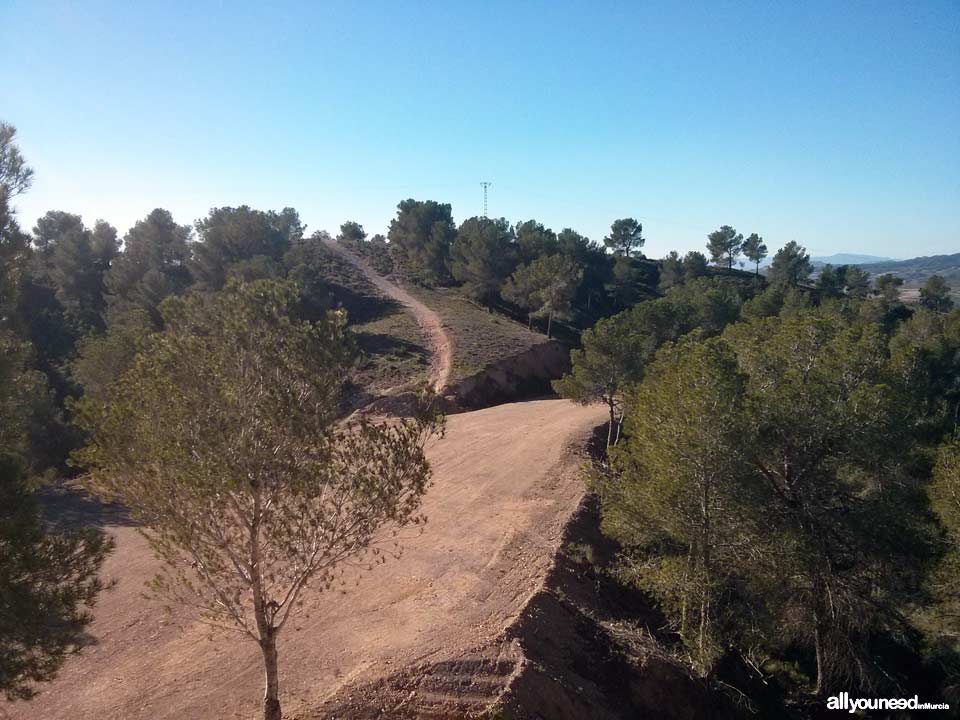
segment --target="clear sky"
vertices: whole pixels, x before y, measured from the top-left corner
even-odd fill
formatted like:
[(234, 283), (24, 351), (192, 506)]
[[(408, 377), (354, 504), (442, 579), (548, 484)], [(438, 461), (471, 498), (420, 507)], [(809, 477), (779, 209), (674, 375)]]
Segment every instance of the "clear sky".
[(37, 173), (34, 188), (16, 204), (25, 227), (50, 208), (78, 212), (90, 223), (100, 216), (124, 230), (155, 207), (167, 207), (181, 223), (193, 222), (214, 206), (246, 204), (265, 209), (295, 206), (310, 229), (335, 230), (345, 219), (356, 219), (371, 232), (384, 232), (399, 200), (409, 197), (450, 202), (457, 221), (482, 212), (481, 180), (490, 180), (489, 214), (515, 221), (533, 217), (558, 230), (567, 225), (599, 240), (616, 217), (633, 216), (643, 221), (649, 256), (702, 247), (706, 234), (723, 223), (763, 235), (772, 249), (794, 238), (816, 254), (844, 251), (901, 257), (960, 251), (960, 1), (618, 3), (608, 2), (259, 2), (63, 2), (0, 0), (0, 118), (19, 127), (20, 146)]

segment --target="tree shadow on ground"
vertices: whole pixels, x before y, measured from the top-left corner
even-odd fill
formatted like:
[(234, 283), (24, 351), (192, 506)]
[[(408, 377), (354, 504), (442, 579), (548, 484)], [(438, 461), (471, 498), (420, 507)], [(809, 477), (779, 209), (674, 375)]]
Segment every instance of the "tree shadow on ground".
[(340, 285), (335, 285), (330, 288), (330, 293), (333, 308), (341, 308), (347, 311), (348, 321), (352, 324), (361, 324), (378, 320), (394, 314), (404, 312), (403, 306), (395, 300), (377, 295), (362, 293)]
[(359, 346), (366, 354), (373, 356), (391, 355), (398, 356), (414, 356), (421, 359), (425, 362), (429, 362), (429, 352), (424, 348), (412, 342), (390, 335), (358, 331), (356, 335)]
[(105, 503), (69, 481), (59, 481), (42, 487), (37, 494), (44, 516), (49, 522), (69, 526), (93, 526), (97, 527), (114, 526), (136, 526), (127, 509), (118, 503)]

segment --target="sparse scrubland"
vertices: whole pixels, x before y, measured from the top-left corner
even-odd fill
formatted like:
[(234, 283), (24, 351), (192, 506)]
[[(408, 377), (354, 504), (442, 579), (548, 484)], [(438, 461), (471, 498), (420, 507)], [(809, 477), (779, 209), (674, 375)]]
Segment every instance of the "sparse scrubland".
[[(182, 623), (204, 620), (256, 642), (265, 676), (264, 717), (280, 719), (285, 672), (300, 716), (433, 713), (496, 712), (506, 717), (738, 716), (811, 718), (838, 691), (960, 702), (956, 619), (960, 412), (960, 317), (943, 276), (926, 277), (914, 305), (901, 302), (901, 280), (850, 266), (814, 268), (804, 248), (793, 241), (776, 251), (765, 276), (759, 266), (770, 253), (762, 237), (724, 225), (706, 238), (706, 252), (646, 259), (641, 223), (617, 218), (601, 245), (568, 228), (557, 233), (539, 222), (473, 217), (455, 225), (450, 204), (403, 199), (386, 235), (369, 238), (357, 222), (345, 221), (336, 240), (322, 231), (307, 235), (296, 211), (219, 207), (189, 227), (157, 208), (120, 238), (108, 223), (51, 210), (29, 234), (20, 229), (9, 203), (32, 179), (9, 125), (0, 127), (0, 498), (0, 565), (0, 685), (9, 700), (25, 700), (62, 672), (76, 702), (84, 671), (67, 656), (89, 652), (86, 630), (109, 630), (109, 617), (91, 625), (113, 541), (102, 530), (42, 521), (35, 488), (82, 486), (104, 499), (119, 500), (157, 558), (128, 529), (111, 526), (132, 569), (161, 573), (151, 587)], [(553, 384), (562, 401), (519, 404), (462, 417), (451, 424), (453, 440), (431, 440), (442, 428), (428, 383), (437, 391), (557, 336), (572, 347), (570, 372)], [(172, 629), (134, 635), (147, 610), (128, 587), (110, 611), (124, 616), (125, 658), (153, 638), (160, 654), (174, 647)], [(416, 414), (383, 422), (352, 411), (385, 396), (423, 393)], [(582, 475), (591, 494), (567, 525), (583, 494), (567, 444), (605, 419)], [(225, 711), (208, 678), (204, 698), (177, 697), (169, 713)], [(141, 672), (111, 712), (145, 712), (150, 691)], [(251, 660), (238, 654), (222, 662), (238, 675), (222, 681), (227, 694), (249, 690)], [(359, 562), (373, 578), (409, 545), (413, 556), (377, 589), (352, 574)], [(394, 286), (437, 314), (445, 341), (430, 334)], [(418, 540), (407, 532), (423, 525), (422, 507), (435, 513), (438, 535)], [(344, 576), (355, 583), (354, 614), (377, 629), (368, 638), (348, 611)], [(166, 666), (159, 673), (166, 693), (182, 679)], [(439, 351), (450, 353), (441, 380), (435, 376)], [(433, 461), (441, 470), (433, 496), (428, 491)], [(202, 672), (216, 674), (219, 662), (207, 654)], [(329, 694), (315, 682), (313, 666), (321, 667)], [(284, 671), (284, 640), (297, 664)], [(100, 679), (124, 670), (100, 664)], [(83, 718), (100, 712), (88, 696)], [(416, 637), (432, 627), (437, 641)], [(323, 645), (325, 630), (341, 645)]]

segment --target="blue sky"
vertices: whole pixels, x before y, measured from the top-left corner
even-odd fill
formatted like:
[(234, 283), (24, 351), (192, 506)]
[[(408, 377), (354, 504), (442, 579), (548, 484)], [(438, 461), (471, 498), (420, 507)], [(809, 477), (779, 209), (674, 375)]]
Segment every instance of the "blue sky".
[(399, 200), (409, 197), (450, 202), (457, 221), (482, 212), (481, 180), (490, 180), (490, 214), (515, 221), (534, 217), (556, 229), (571, 226), (599, 241), (617, 216), (643, 220), (649, 256), (702, 247), (706, 234), (723, 223), (763, 235), (772, 249), (795, 239), (817, 254), (845, 251), (904, 257), (960, 250), (960, 2), (560, 3), (508, 2), (181, 3), (0, 1), (0, 118), (18, 126), (22, 149), (37, 172), (34, 188), (17, 202), (23, 225), (51, 208), (109, 220), (123, 231), (156, 206), (167, 207), (182, 223), (193, 222), (213, 206), (247, 204), (266, 209), (294, 205), (310, 228), (335, 230), (344, 219), (357, 219), (372, 233), (385, 230)]

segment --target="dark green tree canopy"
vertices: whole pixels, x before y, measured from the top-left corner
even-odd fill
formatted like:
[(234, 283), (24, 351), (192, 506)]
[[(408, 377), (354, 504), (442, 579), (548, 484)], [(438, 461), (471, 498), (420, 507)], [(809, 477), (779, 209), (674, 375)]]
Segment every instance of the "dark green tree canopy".
[[(52, 404), (45, 375), (32, 367), (38, 349), (17, 336), (16, 318), (11, 312), (21, 290), (21, 273), (32, 273), (27, 282), (31, 289), (43, 291), (44, 305), (31, 305), (28, 298), (20, 298), (21, 309), (29, 308), (25, 324), (28, 336), (48, 329), (35, 319), (58, 304), (49, 283), (54, 270), (47, 264), (66, 234), (89, 251), (88, 262), (77, 269), (89, 273), (96, 260), (109, 263), (110, 245), (115, 243), (115, 232), (103, 222), (89, 233), (77, 217), (63, 213), (46, 215), (38, 224), (48, 235), (49, 252), (27, 268), (29, 249), (26, 235), (20, 231), (8, 202), (29, 187), (32, 173), (13, 141), (15, 132), (12, 127), (0, 122), (0, 691), (8, 700), (27, 699), (37, 692), (36, 684), (52, 679), (70, 654), (77, 652), (86, 643), (85, 631), (92, 619), (90, 609), (103, 585), (98, 572), (113, 542), (98, 530), (65, 525), (42, 516), (27, 471), (45, 471), (49, 465), (48, 446), (53, 443), (51, 454), (64, 452), (57, 429), (59, 418)], [(63, 291), (72, 288), (60, 278)], [(61, 256), (60, 271), (67, 269)]]
[(550, 336), (553, 318), (568, 318), (583, 273), (571, 259), (561, 254), (540, 257), (528, 265), (520, 266), (506, 282), (503, 289), (504, 297), (527, 311), (529, 317), (547, 317), (547, 335)]
[(22, 272), (29, 256), (29, 238), (21, 229), (14, 215), (11, 205), (13, 198), (28, 189), (32, 181), (33, 171), (26, 163), (15, 142), (16, 131), (13, 126), (0, 122), (0, 318), (9, 317), (17, 295)]
[(883, 274), (876, 278), (874, 285), (877, 293), (887, 302), (897, 302), (900, 297), (900, 290), (904, 283), (903, 278), (890, 274)]
[(666, 290), (683, 282), (683, 261), (677, 251), (672, 251), (660, 261), (658, 287), (662, 291)]
[(768, 249), (762, 238), (756, 233), (752, 233), (743, 241), (742, 249), (744, 256), (751, 262), (755, 263), (755, 273), (759, 276), (759, 264), (768, 256)]
[(634, 252), (639, 250), (644, 244), (645, 240), (642, 236), (642, 224), (632, 218), (623, 218), (614, 221), (611, 226), (610, 234), (604, 238), (604, 244), (616, 254), (621, 254), (628, 257)]
[(420, 201), (408, 199), (399, 203), (397, 215), (391, 222), (388, 234), (390, 251), (396, 265), (414, 281), (430, 285), (443, 285), (449, 283), (451, 278), (448, 267), (450, 247), (456, 235), (451, 206), (433, 201)]
[(706, 257), (700, 251), (689, 251), (683, 258), (684, 277), (687, 281), (707, 276), (709, 271)]
[(70, 654), (77, 653), (86, 642), (85, 631), (93, 618), (90, 610), (103, 587), (98, 571), (114, 543), (103, 533), (93, 528), (49, 527), (42, 516), (35, 498), (29, 490), (18, 459), (7, 453), (0, 452), (0, 558), (0, 690), (8, 700), (28, 699), (37, 692), (36, 684), (52, 680)]
[(775, 254), (767, 277), (771, 283), (796, 286), (807, 282), (813, 270), (808, 254), (804, 248), (794, 241), (790, 241)]
[(340, 227), (340, 232), (336, 239), (339, 242), (349, 245), (360, 243), (366, 240), (367, 234), (360, 223), (352, 221), (346, 221)]
[(134, 225), (124, 237), (123, 250), (114, 260), (105, 279), (110, 304), (121, 308), (136, 307), (147, 312), (156, 327), (160, 326), (159, 304), (168, 296), (181, 293), (189, 286), (191, 279), (189, 271), (191, 230), (189, 226), (176, 224), (168, 210), (158, 208)]
[(15, 141), (16, 135), (16, 127), (4, 122), (0, 122), (0, 202), (7, 201), (29, 189), (33, 176), (33, 170), (27, 164)]
[(197, 222), (198, 241), (192, 245), (191, 274), (197, 284), (204, 288), (216, 290), (222, 288), (231, 272), (246, 277), (269, 277), (277, 275), (283, 257), (291, 245), (302, 238), (304, 226), (294, 208), (284, 208), (281, 212), (253, 210), (248, 206), (213, 208), (207, 217)]
[(516, 267), (518, 259), (516, 238), (510, 225), (504, 218), (494, 219), (483, 217), (474, 217), (466, 220), (461, 224), (451, 248), (450, 269), (454, 278), (463, 284), (466, 291), (470, 296), (482, 302), (492, 303), (499, 299), (500, 288)]
[(939, 275), (932, 275), (925, 283), (920, 292), (920, 304), (927, 308), (939, 312), (947, 312), (954, 305), (950, 293), (951, 289), (944, 278)]
[(98, 220), (93, 230), (87, 228), (79, 216), (59, 211), (50, 211), (38, 220), (34, 232), (34, 244), (37, 249), (33, 267), (34, 281), (40, 286), (48, 287), (55, 296), (58, 307), (72, 327), (75, 334), (103, 330), (106, 304), (105, 276), (118, 252), (117, 231), (106, 222)]
[(540, 257), (557, 253), (559, 249), (556, 233), (534, 219), (528, 221), (516, 223), (514, 227), (521, 263), (527, 264)]
[(718, 265), (727, 265), (728, 268), (732, 268), (733, 264), (742, 251), (743, 238), (742, 234), (737, 233), (733, 227), (724, 225), (720, 229), (709, 234), (707, 248), (713, 262)]

